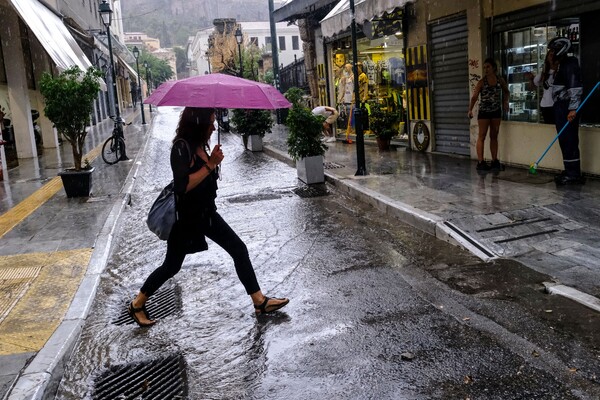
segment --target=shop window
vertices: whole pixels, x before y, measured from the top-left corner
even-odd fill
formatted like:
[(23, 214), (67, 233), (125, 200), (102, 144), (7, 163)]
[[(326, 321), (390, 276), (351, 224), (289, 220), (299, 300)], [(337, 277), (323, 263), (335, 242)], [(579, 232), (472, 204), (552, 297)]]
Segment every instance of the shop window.
[(299, 50), (299, 37), (297, 36), (292, 36), (292, 49), (295, 50)]
[(572, 42), (571, 55), (579, 58), (579, 42), (580, 32), (578, 19), (564, 19), (550, 25), (539, 25), (506, 32), (500, 34), (500, 54), (496, 54), (502, 61), (502, 69), (507, 81), (510, 94), (509, 105), (509, 110), (506, 120), (539, 123), (544, 122), (540, 109), (544, 91), (543, 85), (537, 87), (531, 83), (530, 74), (534, 76), (542, 72), (547, 51), (547, 43), (555, 37), (568, 37)]
[(279, 50), (283, 51), (286, 50), (286, 44), (285, 37), (283, 36), (281, 36), (277, 39), (279, 39)]
[[(342, 38), (331, 44), (331, 52), (334, 92), (335, 100), (338, 105), (340, 115), (337, 121), (337, 128), (342, 131), (352, 132), (354, 128), (354, 123), (352, 119), (353, 110), (359, 103), (364, 115), (368, 116), (372, 107), (377, 104), (383, 112), (397, 114), (397, 122), (393, 128), (400, 135), (405, 134), (404, 127), (406, 104), (406, 67), (403, 51), (402, 40), (393, 35), (371, 39), (364, 37), (357, 40), (358, 60), (362, 72), (359, 76), (359, 102), (356, 101), (355, 96), (352, 63), (353, 58), (349, 38)], [(367, 136), (372, 134), (368, 128), (368, 117), (362, 122)]]

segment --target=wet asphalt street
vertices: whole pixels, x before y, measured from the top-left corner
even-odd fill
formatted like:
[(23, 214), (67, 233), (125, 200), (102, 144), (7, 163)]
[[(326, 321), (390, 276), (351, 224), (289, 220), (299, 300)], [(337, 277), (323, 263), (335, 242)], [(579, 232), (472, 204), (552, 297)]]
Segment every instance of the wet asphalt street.
[(303, 198), (292, 192), (299, 186), (294, 169), (261, 153), (245, 152), (237, 135), (221, 134), (225, 156), (217, 205), (221, 214), (246, 242), (262, 289), (268, 295), (290, 297), (291, 303), (278, 314), (258, 319), (226, 253), (209, 241), (209, 251), (188, 256), (180, 273), (166, 284), (175, 294), (175, 310), (150, 329), (114, 323), (150, 272), (161, 263), (167, 246), (146, 229), (145, 216), (155, 196), (171, 180), (168, 156), (178, 109), (161, 108), (156, 116), (128, 208), (122, 214), (116, 244), (96, 296), (96, 300), (60, 386), (57, 399), (93, 398), (95, 380), (112, 366), (149, 361), (169, 355), (183, 355), (188, 399), (600, 399), (600, 341), (596, 334), (600, 326), (598, 314), (566, 299), (545, 294), (541, 283), (549, 277), (508, 260), (485, 263), (465, 251), (388, 218), (368, 206), (344, 196), (327, 184), (327, 196)]

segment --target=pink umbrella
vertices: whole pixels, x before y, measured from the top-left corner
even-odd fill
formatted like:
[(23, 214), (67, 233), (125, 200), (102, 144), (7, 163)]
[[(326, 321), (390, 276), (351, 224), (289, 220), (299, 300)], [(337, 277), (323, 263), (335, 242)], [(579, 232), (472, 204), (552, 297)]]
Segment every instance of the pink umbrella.
[(200, 107), (255, 109), (271, 109), (290, 108), (291, 104), (276, 88), (270, 85), (224, 74), (217, 73), (197, 76), (175, 81), (169, 81), (161, 84), (143, 103), (159, 106), (177, 106)]

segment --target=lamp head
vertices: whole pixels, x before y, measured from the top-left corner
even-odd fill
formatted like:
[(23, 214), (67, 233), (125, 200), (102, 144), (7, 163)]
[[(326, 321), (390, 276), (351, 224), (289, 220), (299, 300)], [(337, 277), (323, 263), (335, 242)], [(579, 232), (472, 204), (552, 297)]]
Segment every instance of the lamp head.
[(148, 69), (148, 65), (149, 66), (147, 61), (145, 61), (144, 60), (143, 65), (146, 69)]
[(138, 46), (134, 46), (132, 50), (133, 55), (137, 61), (138, 57), (139, 59), (140, 52), (138, 48), (136, 47)]
[(234, 35), (236, 39), (238, 45), (242, 44), (243, 39), (243, 35), (241, 29), (238, 27), (236, 30)]
[(113, 12), (107, 0), (102, 0), (102, 3), (99, 4), (99, 10), (98, 10), (101, 16), (103, 24), (107, 27), (111, 26), (112, 14)]

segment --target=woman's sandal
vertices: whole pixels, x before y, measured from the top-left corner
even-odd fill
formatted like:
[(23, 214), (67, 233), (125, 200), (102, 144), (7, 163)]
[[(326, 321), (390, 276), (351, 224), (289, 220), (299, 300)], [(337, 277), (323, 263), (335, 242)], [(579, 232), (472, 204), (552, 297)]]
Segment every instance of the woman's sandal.
[(149, 327), (155, 324), (156, 323), (155, 319), (148, 323), (142, 322), (141, 322), (136, 315), (136, 313), (140, 312), (144, 312), (145, 317), (150, 320), (150, 316), (144, 304), (141, 308), (136, 308), (133, 306), (133, 302), (131, 302), (128, 307), (128, 313), (137, 324), (141, 327)]
[[(289, 303), (289, 299), (277, 298), (272, 298), (265, 296), (265, 300), (260, 305), (254, 304), (256, 316), (273, 312), (280, 309)], [(270, 299), (277, 300), (286, 300), (283, 302), (278, 304), (268, 305)], [(267, 306), (269, 308), (267, 311)]]

